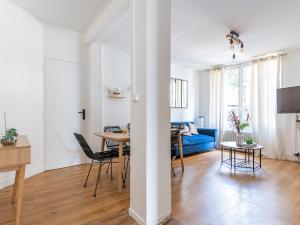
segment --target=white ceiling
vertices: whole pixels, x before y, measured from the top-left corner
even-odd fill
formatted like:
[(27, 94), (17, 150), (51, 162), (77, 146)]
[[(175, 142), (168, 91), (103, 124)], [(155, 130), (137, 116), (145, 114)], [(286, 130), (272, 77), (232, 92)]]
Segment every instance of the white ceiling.
[(186, 66), (203, 69), (216, 65), (232, 63), (232, 53), (229, 49), (229, 43), (225, 40), (224, 35), (228, 33), (232, 29), (240, 32), (240, 38), (245, 42), (245, 53), (242, 55), (237, 54), (237, 62), (246, 61), (253, 57), (271, 52), (293, 48), (300, 46), (300, 1), (298, 0), (194, 0), (172, 0), (172, 59), (173, 63)]
[(31, 13), (31, 14), (45, 22), (51, 24), (76, 31), (84, 32), (86, 29), (101, 13), (111, 0), (9, 0), (12, 2)]
[[(228, 64), (232, 64), (232, 53), (229, 49), (229, 43), (225, 40), (224, 35), (228, 33), (233, 29), (240, 33), (240, 38), (245, 42), (245, 52), (241, 56), (238, 52), (236, 62), (240, 62), (247, 61), (256, 56), (268, 53), (300, 47), (300, 0), (236, 0), (172, 0), (172, 63), (183, 66), (190, 67), (197, 69), (205, 69), (215, 65)], [(59, 26), (79, 31), (84, 31), (89, 24), (97, 17), (111, 0), (10, 0), (44, 21)], [(129, 49), (130, 39), (130, 21), (127, 17), (112, 33), (108, 35), (104, 41), (112, 45), (120, 46), (124, 49)]]

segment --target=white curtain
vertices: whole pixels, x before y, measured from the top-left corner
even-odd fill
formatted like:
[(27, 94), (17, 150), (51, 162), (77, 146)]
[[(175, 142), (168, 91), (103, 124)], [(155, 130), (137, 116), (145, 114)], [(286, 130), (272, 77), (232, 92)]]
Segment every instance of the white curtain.
[(252, 79), (251, 112), (253, 132), (254, 138), (256, 142), (264, 146), (264, 155), (268, 157), (281, 159), (285, 159), (284, 144), (282, 137), (283, 117), (282, 115), (277, 114), (277, 100), (276, 89), (282, 87), (282, 57), (280, 56), (253, 62), (252, 67)]
[(224, 86), (223, 81), (223, 68), (218, 68), (210, 71), (210, 113), (209, 124), (211, 128), (217, 128), (219, 133), (218, 138), (219, 143), (223, 138), (224, 111), (223, 90)]

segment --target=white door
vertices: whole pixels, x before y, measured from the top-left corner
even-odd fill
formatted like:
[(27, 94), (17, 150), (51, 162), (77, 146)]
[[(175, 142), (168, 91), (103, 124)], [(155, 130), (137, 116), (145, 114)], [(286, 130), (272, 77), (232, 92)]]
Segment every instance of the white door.
[(72, 166), (80, 164), (84, 161), (84, 157), (75, 138), (73, 133), (76, 132), (84, 134), (84, 125), (83, 114), (77, 113), (85, 109), (85, 93), (84, 88), (85, 66), (79, 64), (50, 59), (45, 59), (45, 111), (45, 155), (46, 169), (48, 170)]

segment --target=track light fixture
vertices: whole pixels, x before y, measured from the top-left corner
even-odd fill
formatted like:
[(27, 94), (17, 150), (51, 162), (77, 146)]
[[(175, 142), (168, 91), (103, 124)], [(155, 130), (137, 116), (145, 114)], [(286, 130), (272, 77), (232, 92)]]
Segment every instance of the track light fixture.
[(226, 35), (225, 36), (226, 39), (229, 40), (230, 44), (230, 49), (234, 50), (233, 51), (233, 55), (232, 58), (234, 59), (236, 58), (235, 51), (235, 45), (240, 45), (240, 51), (243, 52), (244, 50), (244, 44), (242, 40), (240, 38), (239, 40), (239, 35), (238, 33), (234, 31), (230, 31), (230, 33)]

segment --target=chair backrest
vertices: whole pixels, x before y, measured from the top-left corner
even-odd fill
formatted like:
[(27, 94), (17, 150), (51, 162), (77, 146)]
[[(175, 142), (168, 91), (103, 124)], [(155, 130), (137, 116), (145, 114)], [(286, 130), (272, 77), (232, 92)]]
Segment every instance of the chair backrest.
[(93, 159), (94, 157), (94, 153), (83, 136), (80, 134), (74, 133), (75, 136), (81, 147), (85, 154), (88, 158)]
[(187, 122), (171, 122), (171, 128), (178, 129), (182, 129), (180, 130), (184, 129), (184, 125), (187, 126), (189, 126), (189, 123)]
[(171, 132), (171, 156), (173, 159), (176, 155), (176, 150), (179, 145), (179, 134), (180, 130), (178, 129), (172, 129)]
[[(105, 126), (104, 128), (104, 132), (122, 131), (120, 130), (122, 130), (120, 126)], [(119, 143), (111, 140), (107, 140), (106, 143), (107, 148), (111, 148), (118, 147)]]
[(178, 129), (173, 129), (175, 130), (171, 130), (171, 146), (175, 146), (173, 145), (178, 144), (179, 138), (179, 134), (180, 130)]

